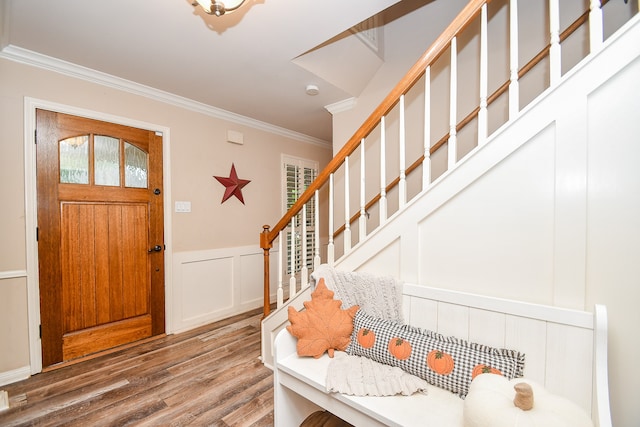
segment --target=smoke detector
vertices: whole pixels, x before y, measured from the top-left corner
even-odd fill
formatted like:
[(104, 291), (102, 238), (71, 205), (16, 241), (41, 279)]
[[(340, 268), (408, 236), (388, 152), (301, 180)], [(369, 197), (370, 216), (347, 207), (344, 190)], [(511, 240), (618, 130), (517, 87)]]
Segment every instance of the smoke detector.
[(314, 96), (318, 94), (319, 93), (319, 89), (317, 85), (310, 84), (306, 86), (306, 94), (312, 96)]

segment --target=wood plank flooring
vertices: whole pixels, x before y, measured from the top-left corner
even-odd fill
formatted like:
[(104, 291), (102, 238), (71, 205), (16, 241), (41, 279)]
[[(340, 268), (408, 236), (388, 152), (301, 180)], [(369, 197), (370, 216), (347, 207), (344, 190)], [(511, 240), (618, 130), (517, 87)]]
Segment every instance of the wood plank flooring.
[(273, 379), (271, 370), (263, 366), (260, 360), (260, 319), (263, 311), (259, 309), (186, 332), (160, 338), (79, 363), (36, 375), (26, 380), (1, 387), (9, 393), (10, 408), (0, 413), (0, 426), (225, 426), (273, 426)]

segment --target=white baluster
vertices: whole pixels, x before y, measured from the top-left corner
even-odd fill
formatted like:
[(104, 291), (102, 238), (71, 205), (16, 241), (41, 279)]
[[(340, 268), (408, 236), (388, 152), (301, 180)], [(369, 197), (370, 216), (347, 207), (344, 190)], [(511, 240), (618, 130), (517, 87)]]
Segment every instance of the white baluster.
[(344, 250), (344, 254), (346, 254), (350, 251), (351, 247), (351, 233), (350, 224), (349, 209), (350, 211), (349, 202), (350, 197), (349, 178), (349, 156), (346, 156), (344, 162), (344, 205), (345, 223), (345, 227), (343, 236)]
[(330, 266), (334, 266), (335, 256), (335, 252), (333, 235), (334, 231), (334, 175), (332, 172), (329, 177), (329, 210), (328, 227), (329, 231), (327, 251), (327, 262)]
[(451, 170), (457, 161), (457, 132), (456, 128), (457, 122), (457, 37), (452, 37), (450, 48), (451, 52), (451, 63), (450, 67), (451, 71), (450, 84), (450, 110), (448, 150), (448, 170)]
[(514, 119), (519, 111), (519, 94), (518, 71), (518, 23), (517, 0), (510, 0), (509, 4), (510, 20), (509, 18), (510, 30), (510, 40), (509, 44), (510, 48), (510, 74), (509, 97), (509, 118), (510, 120)]
[(316, 190), (314, 195), (315, 199), (315, 215), (314, 226), (315, 248), (314, 265), (314, 270), (318, 268), (321, 263), (320, 248), (320, 227), (319, 204), (319, 190)]
[(430, 151), (430, 122), (431, 118), (430, 111), (430, 102), (431, 98), (430, 83), (430, 73), (431, 69), (429, 65), (425, 71), (424, 105), (424, 136), (423, 134), (424, 142), (423, 141), (424, 149), (424, 159), (422, 164), (423, 172), (423, 181), (422, 186), (423, 192), (431, 182)]
[(399, 207), (402, 208), (406, 203), (407, 194), (406, 179), (406, 152), (405, 129), (405, 96), (404, 94), (400, 96), (399, 105)]
[(486, 3), (482, 6), (481, 13), (480, 46), (480, 74), (479, 78), (480, 90), (479, 98), (480, 98), (478, 117), (478, 146), (482, 145), (486, 142), (488, 134), (488, 114), (487, 110), (488, 104), (488, 47), (487, 24), (487, 5)]
[(590, 48), (590, 53), (593, 53), (600, 49), (602, 45), (604, 37), (603, 18), (602, 8), (600, 0), (591, 0), (590, 3), (589, 26)]
[(549, 62), (550, 70), (550, 86), (555, 86), (559, 83), (561, 76), (561, 56), (560, 31), (559, 0), (549, 0), (549, 10), (550, 40)]
[(308, 275), (307, 256), (307, 213), (306, 211), (307, 205), (305, 204), (302, 209), (301, 239), (301, 268), (300, 273), (301, 285), (301, 289), (304, 289), (308, 282)]
[(277, 301), (277, 308), (281, 307), (284, 301), (283, 280), (283, 233), (284, 232), (280, 231), (278, 237), (278, 278)]
[(296, 240), (295, 235), (296, 225), (295, 216), (293, 216), (291, 220), (290, 259), (290, 265), (289, 292), (290, 298), (296, 295), (297, 291), (297, 287), (295, 275), (296, 269), (296, 246), (295, 242)]
[(385, 116), (381, 116), (380, 127), (381, 132), (380, 143), (380, 193), (379, 206), (380, 226), (386, 221), (387, 215), (386, 185), (386, 145)]
[(366, 182), (365, 171), (365, 140), (364, 137), (361, 141), (360, 146), (361, 161), (360, 162), (360, 206), (359, 229), (359, 241), (362, 241), (366, 236), (367, 214), (365, 207), (366, 202), (365, 187)]

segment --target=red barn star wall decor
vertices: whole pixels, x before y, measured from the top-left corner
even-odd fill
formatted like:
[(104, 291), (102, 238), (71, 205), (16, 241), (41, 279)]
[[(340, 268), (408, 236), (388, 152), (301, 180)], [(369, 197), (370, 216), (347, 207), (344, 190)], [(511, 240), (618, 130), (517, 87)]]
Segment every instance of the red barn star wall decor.
[(232, 196), (236, 196), (244, 205), (244, 201), (241, 189), (251, 182), (251, 180), (239, 179), (236, 171), (235, 166), (232, 162), (231, 170), (229, 176), (229, 177), (214, 176), (215, 179), (225, 186), (225, 192), (222, 199), (221, 204), (228, 200)]

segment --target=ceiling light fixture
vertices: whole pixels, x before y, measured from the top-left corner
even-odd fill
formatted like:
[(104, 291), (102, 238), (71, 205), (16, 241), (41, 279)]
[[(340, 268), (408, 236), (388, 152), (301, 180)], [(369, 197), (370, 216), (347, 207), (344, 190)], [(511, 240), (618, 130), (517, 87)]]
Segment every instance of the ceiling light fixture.
[(232, 12), (239, 8), (246, 0), (225, 0), (224, 2), (215, 0), (192, 0), (192, 6), (200, 5), (206, 13), (212, 15), (221, 16), (228, 12)]

